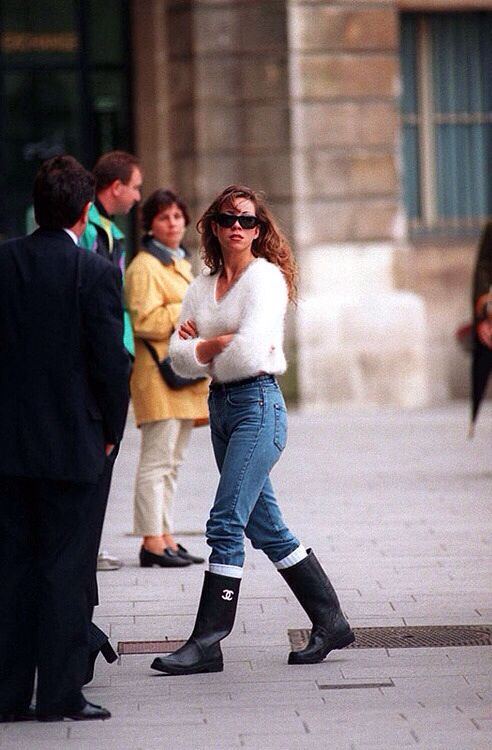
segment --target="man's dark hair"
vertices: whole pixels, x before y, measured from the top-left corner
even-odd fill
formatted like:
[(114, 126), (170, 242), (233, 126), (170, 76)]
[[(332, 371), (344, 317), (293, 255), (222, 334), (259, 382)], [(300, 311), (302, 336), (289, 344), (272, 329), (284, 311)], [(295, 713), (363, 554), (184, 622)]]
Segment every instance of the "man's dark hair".
[(189, 213), (186, 205), (183, 200), (170, 190), (164, 189), (156, 189), (147, 199), (142, 207), (142, 224), (145, 232), (149, 232), (154, 218), (162, 211), (174, 204), (176, 204), (183, 214), (186, 227), (190, 222)]
[(52, 158), (41, 165), (34, 182), (33, 193), (35, 220), (40, 227), (46, 229), (60, 229), (72, 227), (80, 218), (85, 205), (89, 202), (94, 200), (95, 180), (92, 174), (83, 167), (74, 157), (65, 155)]
[(128, 184), (130, 180), (135, 167), (140, 167), (140, 160), (135, 156), (126, 152), (117, 150), (106, 153), (99, 158), (93, 170), (96, 181), (96, 193), (112, 183), (116, 180), (120, 180), (124, 184)]

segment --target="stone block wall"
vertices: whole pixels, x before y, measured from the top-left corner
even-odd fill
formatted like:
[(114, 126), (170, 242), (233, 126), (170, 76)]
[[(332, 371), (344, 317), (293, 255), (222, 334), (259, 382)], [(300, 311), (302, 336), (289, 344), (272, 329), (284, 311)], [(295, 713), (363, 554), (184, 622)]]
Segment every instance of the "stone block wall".
[[(145, 174), (144, 194), (158, 185), (170, 185), (185, 197), (190, 206), (193, 224), (217, 193), (231, 183), (242, 183), (265, 192), (271, 207), (285, 233), (292, 238), (292, 187), (289, 82), (287, 31), (287, 6), (284, 0), (134, 0), (137, 85), (135, 111), (138, 127), (139, 152), (143, 155)], [(156, 103), (166, 101), (165, 118), (161, 121), (166, 130), (167, 162), (154, 163), (157, 145), (151, 147), (156, 128), (150, 123), (160, 113)], [(287, 342), (288, 356), (292, 364), (285, 387), (290, 396), (296, 389), (294, 319), (289, 315)], [(198, 246), (198, 237), (192, 226), (187, 233), (188, 246)], [(157, 34), (160, 38), (160, 47), (154, 41)], [(159, 77), (155, 75), (154, 65), (158, 65)]]
[(197, 213), (203, 209), (221, 189), (230, 184), (240, 182), (266, 192), (275, 213), (280, 216), (284, 229), (290, 231), (291, 174), (290, 169), (290, 129), (288, 85), (286, 11), (285, 3), (278, 1), (236, 0), (177, 2), (170, 0), (167, 12), (169, 58), (171, 149), (175, 184), (182, 192), (190, 198)]
[(394, 5), (386, 2), (354, 3), (340, 1), (310, 2), (306, 0), (289, 0), (289, 45), (295, 223), (294, 228), (301, 269), (301, 301), (298, 314), (299, 387), (302, 406), (318, 409), (333, 403), (391, 404), (403, 407), (422, 406), (428, 399), (425, 307), (419, 295), (396, 290), (393, 273), (395, 235), (400, 224), (399, 127), (399, 65), (398, 14)]
[[(145, 195), (159, 185), (171, 185), (188, 200), (194, 220), (220, 189), (235, 181), (266, 191), (273, 210), (295, 247), (301, 275), (301, 303), (298, 313), (289, 316), (288, 347), (290, 366), (290, 390), (298, 385), (303, 403), (320, 406), (339, 401), (422, 405), (422, 397), (433, 403), (466, 394), (468, 362), (453, 340), (454, 328), (468, 316), (469, 283), (475, 251), (474, 243), (452, 247), (412, 246), (406, 239), (401, 199), (399, 93), (399, 11), (414, 6), (407, 0), (318, 0), (134, 0), (133, 7), (135, 54), (135, 110), (138, 149), (145, 167)], [(358, 346), (375, 322), (384, 342), (398, 339), (393, 322), (408, 316), (411, 352)], [(341, 267), (354, 271), (361, 258), (369, 290), (380, 290), (385, 306), (373, 300), (361, 308), (366, 320), (361, 330), (356, 324), (360, 301), (353, 275), (341, 273)], [(423, 10), (490, 7), (486, 0), (419, 0)], [(299, 342), (311, 314), (325, 344)], [(190, 230), (188, 244), (197, 244), (197, 235)], [(312, 287), (314, 265), (317, 288)], [(375, 262), (378, 251), (385, 262)]]
[(145, 196), (169, 181), (172, 171), (172, 164), (170, 144), (169, 111), (168, 58), (166, 12), (166, 5), (160, 0), (141, 0), (132, 4), (132, 38), (134, 54), (133, 85), (133, 104), (136, 150), (142, 162), (145, 179)]
[(394, 281), (397, 288), (412, 290), (420, 296), (425, 305), (427, 320), (429, 402), (436, 404), (445, 402), (450, 399), (465, 398), (469, 394), (470, 356), (461, 350), (455, 338), (455, 332), (459, 325), (471, 320), (471, 294), (472, 276), (477, 250), (476, 243), (470, 241), (443, 243), (428, 241), (417, 245), (408, 245), (395, 254), (393, 269)]
[(394, 289), (394, 250), (390, 243), (356, 243), (319, 246), (311, 249), (303, 264), (304, 292), (297, 315), (298, 331), (300, 401), (305, 408), (317, 410), (338, 403), (366, 406), (390, 405), (405, 408), (425, 405), (429, 398), (427, 373), (428, 357), (426, 333), (427, 321), (424, 302), (418, 294)]
[(353, 241), (378, 241), (393, 238), (399, 198), (398, 157), (398, 14), (392, 3), (371, 3), (371, 7), (345, 2), (308, 2), (304, 0), (289, 0), (289, 43), (293, 154), (294, 158), (293, 186), (301, 219), (297, 225), (296, 244), (301, 252), (318, 243)]

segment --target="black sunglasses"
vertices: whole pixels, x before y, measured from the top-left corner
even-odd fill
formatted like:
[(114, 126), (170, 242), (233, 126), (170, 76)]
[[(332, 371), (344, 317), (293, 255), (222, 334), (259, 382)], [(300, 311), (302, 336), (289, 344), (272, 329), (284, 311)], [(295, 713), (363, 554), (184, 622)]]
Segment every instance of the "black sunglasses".
[(231, 228), (237, 221), (243, 229), (252, 229), (257, 226), (260, 222), (257, 216), (253, 215), (245, 214), (240, 215), (227, 213), (217, 213), (214, 220), (223, 228)]

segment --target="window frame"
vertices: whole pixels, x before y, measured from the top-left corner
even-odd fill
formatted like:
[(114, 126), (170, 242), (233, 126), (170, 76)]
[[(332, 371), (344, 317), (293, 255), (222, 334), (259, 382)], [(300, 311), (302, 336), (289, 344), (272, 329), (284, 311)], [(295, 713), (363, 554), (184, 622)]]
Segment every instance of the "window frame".
[[(455, 14), (457, 9), (451, 8), (439, 13), (430, 8), (426, 11), (413, 11), (409, 8), (400, 8), (400, 17), (403, 24), (403, 16), (413, 15), (416, 21), (414, 70), (415, 74), (415, 111), (410, 113), (399, 110), (403, 143), (403, 130), (405, 126), (414, 126), (416, 131), (418, 162), (415, 166), (417, 192), (416, 196), (417, 208), (417, 217), (408, 216), (408, 200), (404, 197), (404, 207), (406, 211), (409, 235), (413, 238), (447, 236), (451, 237), (474, 236), (478, 235), (483, 225), (492, 218), (491, 213), (448, 216), (439, 215), (439, 196), (437, 176), (438, 168), (438, 156), (436, 142), (436, 126), (445, 124), (454, 125), (492, 124), (492, 107), (487, 111), (453, 112), (440, 112), (434, 96), (433, 44), (431, 22), (433, 17)], [(483, 8), (470, 8), (466, 13), (473, 15), (483, 12)], [(405, 158), (402, 152), (402, 165), (405, 170)], [(488, 154), (488, 160), (492, 159), (492, 154)]]

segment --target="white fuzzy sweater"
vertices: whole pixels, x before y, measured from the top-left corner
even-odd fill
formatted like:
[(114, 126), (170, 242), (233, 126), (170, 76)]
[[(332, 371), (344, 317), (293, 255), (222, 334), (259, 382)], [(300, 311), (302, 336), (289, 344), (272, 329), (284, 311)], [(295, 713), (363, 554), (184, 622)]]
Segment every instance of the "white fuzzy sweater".
[[(200, 338), (182, 340), (175, 331), (171, 339), (169, 351), (174, 369), (182, 376), (191, 377), (208, 374), (217, 382), (228, 382), (254, 376), (261, 372), (280, 375), (287, 368), (283, 348), (284, 319), (288, 300), (287, 286), (280, 268), (262, 258), (256, 258), (245, 270), (239, 278), (220, 300), (216, 302), (216, 288), (218, 273), (212, 276), (204, 274), (197, 277), (189, 287), (183, 303), (180, 319), (180, 323), (188, 319), (194, 319)], [(197, 342), (225, 333), (235, 333), (231, 343), (207, 365), (201, 364), (196, 357)]]

